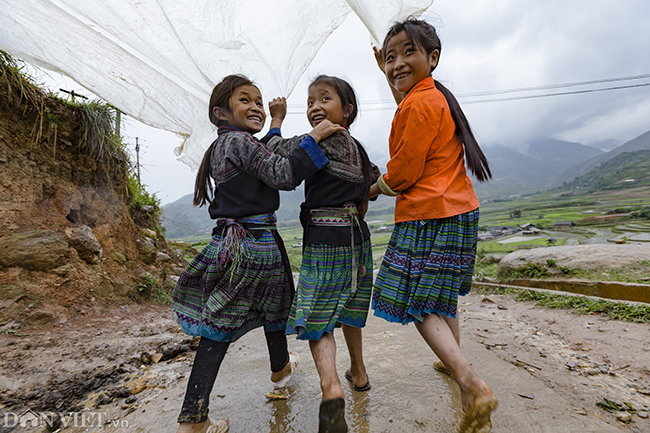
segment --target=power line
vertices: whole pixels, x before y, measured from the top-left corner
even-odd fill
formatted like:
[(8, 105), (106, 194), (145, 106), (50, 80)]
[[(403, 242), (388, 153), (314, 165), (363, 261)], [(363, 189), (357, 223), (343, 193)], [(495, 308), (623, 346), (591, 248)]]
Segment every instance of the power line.
[(598, 92), (605, 91), (618, 90), (648, 86), (650, 86), (650, 81), (649, 83), (645, 83), (633, 85), (610, 87), (606, 88), (582, 90), (576, 91), (552, 93), (548, 94), (534, 95), (520, 96), (508, 98), (499, 98), (495, 99), (479, 100), (469, 101), (463, 102), (464, 105), (473, 104), (492, 102), (497, 102), (517, 100), (532, 99), (547, 97), (560, 96), (576, 94), (581, 94)]
[[(529, 87), (488, 91), (460, 94), (454, 95), (458, 98), (492, 96), (502, 94), (556, 89), (614, 82), (650, 78), (650, 74), (636, 75), (612, 78), (585, 81), (557, 84)], [(490, 100), (484, 102), (492, 102), (534, 98), (541, 97), (574, 94), (570, 92), (549, 94), (524, 97)], [(578, 91), (574, 93), (589, 93), (592, 91), (599, 91), (625, 89), (632, 87), (642, 87), (649, 84), (644, 84), (640, 85), (624, 86), (599, 89), (595, 89), (590, 91)], [(394, 100), (383, 100), (360, 101), (360, 105), (364, 106), (371, 105), (394, 104)], [(290, 104), (287, 108), (303, 108), (303, 106), (296, 104)], [(387, 108), (373, 109), (371, 108), (363, 111), (381, 111)], [(466, 103), (482, 103), (479, 101), (471, 101)], [(295, 111), (287, 114), (300, 114)]]
[(457, 95), (457, 97), (464, 97), (487, 96), (528, 91), (547, 90), (579, 86), (612, 82), (632, 80), (650, 78), (650, 74), (642, 74), (644, 75), (639, 75), (623, 77), (586, 81), (569, 83), (549, 85), (533, 87), (522, 88), (502, 90), (480, 92), (461, 94)]
[[(650, 86), (650, 82), (641, 84), (622, 86), (618, 86), (605, 88), (581, 90), (566, 92), (549, 93), (545, 94), (535, 95), (518, 96), (506, 98), (502, 98), (478, 100), (467, 101), (463, 102), (463, 105), (497, 102), (542, 98), (547, 97), (592, 93), (604, 91), (618, 90)], [(373, 107), (364, 109), (363, 112), (395, 110), (394, 101), (386, 101), (394, 105), (390, 107)], [(286, 114), (306, 114), (303, 112), (289, 112)]]

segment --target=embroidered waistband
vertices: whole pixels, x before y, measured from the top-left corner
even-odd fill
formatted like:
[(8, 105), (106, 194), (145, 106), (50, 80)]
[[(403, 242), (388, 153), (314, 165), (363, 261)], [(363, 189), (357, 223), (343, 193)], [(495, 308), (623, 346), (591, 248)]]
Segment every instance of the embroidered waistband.
[(216, 218), (216, 226), (213, 232), (213, 236), (220, 233), (221, 237), (219, 241), (217, 256), (220, 266), (224, 266), (231, 262), (235, 265), (239, 264), (241, 260), (250, 258), (250, 248), (247, 230), (262, 230), (266, 229), (270, 230), (276, 228), (277, 218), (275, 213), (269, 213), (237, 218)]
[(353, 203), (345, 203), (342, 207), (320, 208), (310, 210), (310, 218), (312, 223), (317, 226), (342, 226), (346, 227), (354, 224), (354, 220), (357, 219), (359, 214), (357, 206)]
[(311, 223), (315, 226), (350, 227), (350, 241), (352, 261), (352, 278), (351, 287), (353, 295), (356, 291), (357, 287), (357, 279), (365, 274), (365, 268), (362, 264), (362, 273), (359, 277), (357, 260), (355, 256), (355, 246), (354, 227), (361, 228), (358, 209), (355, 203), (345, 203), (342, 207), (320, 208), (310, 210), (310, 217)]

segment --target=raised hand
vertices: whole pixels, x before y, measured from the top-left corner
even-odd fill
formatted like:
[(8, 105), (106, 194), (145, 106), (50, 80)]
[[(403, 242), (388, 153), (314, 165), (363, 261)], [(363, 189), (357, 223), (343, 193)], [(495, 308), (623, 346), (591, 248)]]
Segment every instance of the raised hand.
[(373, 46), (373, 51), (377, 64), (381, 71), (385, 74), (385, 60), (384, 58), (382, 49), (379, 49), (375, 46)]
[(285, 117), (287, 113), (287, 107), (286, 98), (282, 97), (277, 97), (268, 102), (269, 107), (269, 111), (272, 119), (271, 122), (271, 128), (280, 128)]
[(328, 137), (336, 132), (346, 130), (343, 126), (333, 123), (329, 120), (325, 119), (318, 124), (309, 134), (317, 143)]

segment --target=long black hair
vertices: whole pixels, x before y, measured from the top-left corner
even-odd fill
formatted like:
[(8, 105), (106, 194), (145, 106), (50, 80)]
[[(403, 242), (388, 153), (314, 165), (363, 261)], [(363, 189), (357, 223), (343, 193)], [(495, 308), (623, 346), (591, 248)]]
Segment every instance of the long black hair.
[[(214, 113), (214, 109), (218, 108), (232, 114), (232, 111), (229, 101), (235, 90), (239, 87), (245, 85), (254, 85), (248, 78), (242, 75), (229, 75), (214, 87), (209, 102), (209, 121), (218, 127), (229, 125), (226, 121), (218, 118)], [(205, 152), (196, 177), (194, 190), (193, 205), (199, 207), (213, 200), (214, 186), (212, 182), (210, 162), (212, 153), (214, 148), (215, 140)]]
[[(436, 80), (434, 85), (443, 95), (447, 101), (456, 127), (455, 134), (463, 145), (468, 167), (480, 183), (489, 180), (492, 176), (487, 158), (481, 149), (473, 133), (469, 123), (457, 100), (450, 90)], [(437, 49), (440, 55), (442, 47), (440, 39), (435, 28), (425, 21), (416, 19), (411, 17), (402, 22), (395, 23), (389, 30), (384, 40), (382, 49), (385, 56), (390, 39), (402, 31), (406, 32), (414, 48), (421, 48), (428, 56)]]
[[(319, 75), (310, 83), (309, 88), (319, 84), (323, 84), (328, 85), (334, 88), (341, 101), (344, 112), (350, 111), (347, 118), (347, 124), (343, 126), (349, 127), (356, 119), (358, 112), (358, 102), (356, 94), (352, 86), (346, 81), (340, 78), (326, 75)], [(369, 193), (369, 189), (372, 184), (372, 169), (370, 160), (362, 144), (354, 139), (360, 154), (362, 162), (362, 169), (366, 186), (366, 192), (360, 204), (364, 204), (368, 198)]]

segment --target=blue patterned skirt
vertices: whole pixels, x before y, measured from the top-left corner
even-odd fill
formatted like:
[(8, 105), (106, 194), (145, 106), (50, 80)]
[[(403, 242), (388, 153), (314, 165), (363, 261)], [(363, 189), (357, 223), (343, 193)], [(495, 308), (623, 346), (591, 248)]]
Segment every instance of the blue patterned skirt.
[[(370, 239), (356, 245), (353, 252), (350, 246), (320, 245), (309, 245), (304, 249), (299, 280), (286, 329), (286, 334), (298, 334), (297, 338), (303, 340), (320, 340), (325, 332), (333, 333), (335, 327), (344, 324), (360, 328), (365, 327), (372, 290), (372, 253)], [(352, 259), (357, 261), (359, 270), (356, 290), (352, 293)]]
[(391, 322), (406, 324), (415, 321), (422, 322), (425, 316), (433, 313), (456, 318), (458, 297), (470, 293), (476, 253), (479, 215), (479, 209), (462, 214), (447, 218), (404, 222), (396, 224), (390, 240), (375, 283), (372, 305), (375, 315)]
[(225, 265), (220, 264), (220, 250), (221, 234), (214, 235), (210, 242), (191, 262), (179, 279), (173, 293), (173, 307), (176, 319), (186, 333), (221, 342), (233, 342), (251, 330), (261, 326), (268, 332), (284, 330), (291, 306), (293, 294), (293, 281), (279, 248), (280, 237), (276, 238), (271, 230), (265, 230), (258, 239), (248, 234), (248, 257), (235, 265), (231, 262)]

